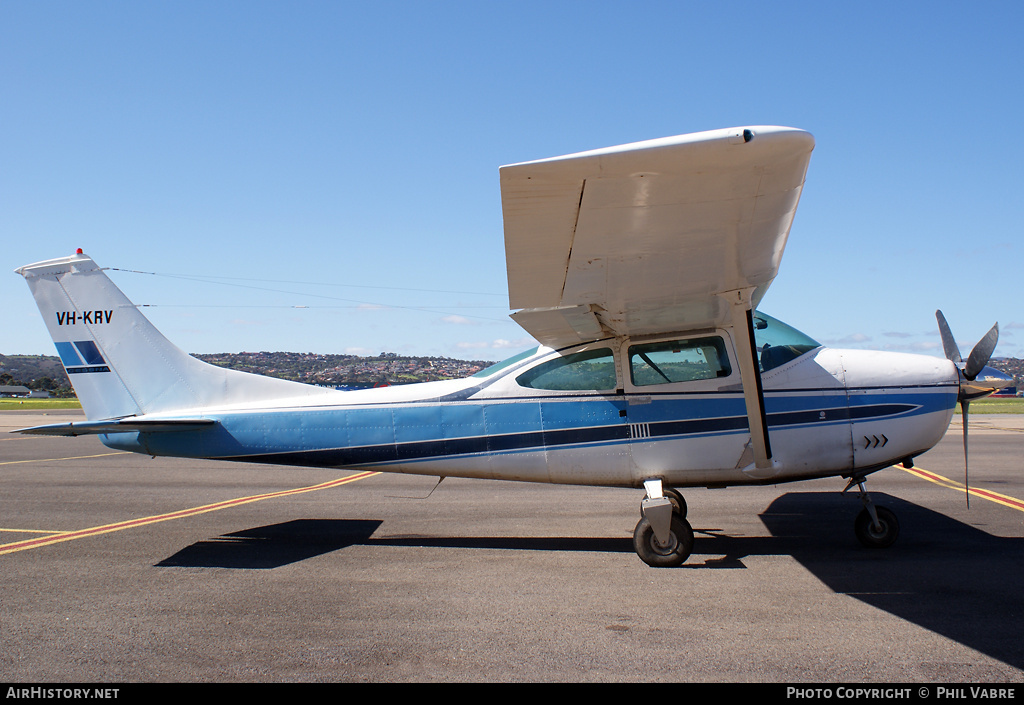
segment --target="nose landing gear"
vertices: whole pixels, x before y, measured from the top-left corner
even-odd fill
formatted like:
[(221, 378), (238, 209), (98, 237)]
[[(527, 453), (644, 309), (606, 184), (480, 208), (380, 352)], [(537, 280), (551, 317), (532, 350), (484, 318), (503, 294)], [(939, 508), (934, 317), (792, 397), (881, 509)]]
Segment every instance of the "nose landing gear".
[(855, 484), (858, 486), (861, 500), (865, 507), (857, 516), (854, 523), (855, 534), (860, 542), (865, 546), (871, 548), (887, 548), (895, 542), (899, 534), (899, 523), (894, 513), (887, 508), (874, 505), (866, 489), (863, 477), (853, 477), (843, 492), (844, 493)]

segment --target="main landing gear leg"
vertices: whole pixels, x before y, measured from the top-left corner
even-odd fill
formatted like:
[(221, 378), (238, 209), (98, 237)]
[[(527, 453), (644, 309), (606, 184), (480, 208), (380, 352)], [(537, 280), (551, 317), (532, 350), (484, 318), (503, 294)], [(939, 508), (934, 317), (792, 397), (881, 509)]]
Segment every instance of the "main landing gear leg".
[(853, 477), (843, 491), (845, 494), (855, 483), (858, 487), (864, 508), (855, 519), (854, 529), (857, 537), (864, 546), (871, 548), (887, 548), (895, 542), (899, 533), (899, 523), (894, 513), (889, 509), (875, 505), (865, 487), (864, 477)]
[(663, 490), (661, 480), (655, 479), (644, 482), (647, 495), (641, 503), (641, 511), (642, 517), (634, 532), (634, 547), (640, 559), (652, 567), (674, 567), (683, 564), (691, 553), (694, 539), (692, 529), (685, 518), (686, 506), (680, 494), (674, 490)]

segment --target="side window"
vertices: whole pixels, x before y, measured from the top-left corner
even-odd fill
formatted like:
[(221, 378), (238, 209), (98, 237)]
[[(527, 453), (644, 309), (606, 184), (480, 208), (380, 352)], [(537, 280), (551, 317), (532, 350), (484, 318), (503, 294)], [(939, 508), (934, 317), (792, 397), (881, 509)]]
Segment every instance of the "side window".
[(601, 348), (563, 356), (538, 365), (519, 375), (516, 380), (519, 385), (529, 388), (545, 390), (573, 390), (577, 391), (600, 390), (608, 390), (616, 388), (616, 378), (613, 351), (609, 348)]
[(723, 339), (717, 336), (682, 340), (669, 341), (629, 346), (630, 375), (634, 386), (644, 386), (728, 377), (731, 373), (731, 368)]

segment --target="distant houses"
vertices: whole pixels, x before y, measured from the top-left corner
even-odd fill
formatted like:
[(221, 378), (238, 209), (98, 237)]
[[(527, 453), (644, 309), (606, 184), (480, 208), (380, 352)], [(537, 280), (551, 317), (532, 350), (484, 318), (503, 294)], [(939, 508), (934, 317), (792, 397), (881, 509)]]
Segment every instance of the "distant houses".
[(5, 385), (0, 387), (0, 398), (50, 398), (49, 391), (32, 390), (27, 387), (19, 385)]
[(199, 359), (224, 367), (293, 380), (315, 385), (343, 389), (358, 389), (464, 377), (474, 374), (491, 363), (487, 361), (469, 361), (438, 357), (420, 357), (400, 355), (392, 352), (384, 352), (377, 356), (363, 357), (347, 354), (275, 353), (261, 352), (224, 353), (194, 355)]

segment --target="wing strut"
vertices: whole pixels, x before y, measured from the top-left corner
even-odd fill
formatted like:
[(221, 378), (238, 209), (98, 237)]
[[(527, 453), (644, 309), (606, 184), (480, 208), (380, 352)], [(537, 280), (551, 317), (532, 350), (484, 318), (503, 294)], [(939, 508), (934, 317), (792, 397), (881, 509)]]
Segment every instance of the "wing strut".
[(757, 469), (769, 469), (773, 467), (762, 383), (756, 353), (751, 298), (755, 288), (747, 288), (722, 293), (722, 295), (730, 304), (732, 321), (747, 413), (755, 464)]

